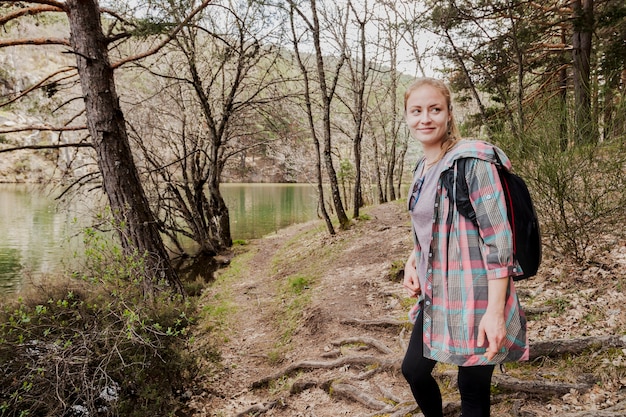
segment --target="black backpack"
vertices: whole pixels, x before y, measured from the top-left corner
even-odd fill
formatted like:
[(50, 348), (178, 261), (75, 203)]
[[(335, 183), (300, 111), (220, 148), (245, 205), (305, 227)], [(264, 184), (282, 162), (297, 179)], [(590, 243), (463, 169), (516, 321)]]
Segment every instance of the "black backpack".
[[(523, 275), (512, 277), (516, 282), (536, 275), (542, 258), (541, 236), (539, 223), (529, 191), (523, 179), (518, 176), (499, 166), (498, 171), (505, 195), (509, 221), (513, 235), (514, 254), (523, 271)], [(466, 164), (469, 158), (461, 158), (456, 161), (457, 169), (456, 205), (459, 213), (470, 220), (477, 226), (476, 214), (470, 202), (468, 185), (465, 180)], [(452, 168), (444, 172), (443, 184), (448, 189), (451, 196), (454, 179), (454, 169)]]

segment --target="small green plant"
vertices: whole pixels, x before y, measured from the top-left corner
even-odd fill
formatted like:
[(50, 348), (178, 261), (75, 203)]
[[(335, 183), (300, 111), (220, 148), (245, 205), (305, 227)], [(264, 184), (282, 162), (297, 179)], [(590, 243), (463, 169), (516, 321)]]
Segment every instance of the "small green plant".
[(404, 269), (406, 261), (404, 258), (400, 260), (394, 260), (391, 265), (388, 275), (389, 280), (393, 282), (402, 282), (404, 275)]
[(292, 293), (296, 295), (301, 295), (303, 291), (310, 288), (310, 280), (307, 276), (297, 275), (288, 278), (288, 285)]
[(567, 299), (559, 298), (552, 298), (547, 301), (547, 304), (554, 307), (552, 314), (558, 316), (562, 314), (570, 305), (569, 301)]
[(279, 393), (283, 391), (288, 390), (290, 383), (289, 378), (285, 376), (282, 377), (276, 380), (271, 381), (269, 387), (269, 392), (273, 395)]
[(273, 349), (268, 352), (267, 357), (268, 362), (272, 365), (278, 365), (283, 359), (283, 357), (280, 351), (276, 349)]

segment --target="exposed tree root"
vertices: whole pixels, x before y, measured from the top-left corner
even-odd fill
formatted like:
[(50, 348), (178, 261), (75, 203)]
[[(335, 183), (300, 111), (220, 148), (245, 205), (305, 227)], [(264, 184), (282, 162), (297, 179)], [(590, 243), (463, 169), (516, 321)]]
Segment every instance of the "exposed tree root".
[(578, 355), (589, 349), (596, 351), (617, 347), (622, 348), (626, 348), (626, 336), (615, 336), (593, 337), (588, 337), (573, 339), (560, 339), (548, 341), (541, 341), (530, 344), (530, 359), (533, 360), (539, 357), (552, 357), (561, 356), (564, 354), (569, 354)]
[(364, 327), (403, 327), (408, 325), (408, 321), (403, 321), (387, 317), (386, 319), (385, 317), (375, 320), (365, 320), (353, 318), (344, 319), (339, 322), (342, 324)]
[(514, 392), (522, 392), (543, 397), (562, 396), (574, 390), (582, 392), (592, 389), (593, 383), (581, 383), (577, 384), (540, 380), (536, 380), (530, 381), (517, 379), (507, 375), (495, 374), (492, 379), (493, 382), (499, 389)]
[(602, 410), (593, 410), (581, 411), (573, 413), (564, 414), (560, 417), (623, 417), (626, 413), (626, 401), (623, 401), (613, 406)]
[(276, 406), (276, 401), (272, 401), (265, 404), (256, 404), (241, 412), (235, 415), (238, 417), (246, 417), (250, 415), (258, 415), (263, 414)]
[[(332, 341), (331, 345), (337, 347), (349, 345), (365, 345), (353, 347), (353, 349), (374, 349), (382, 355), (361, 355), (343, 356), (340, 348), (324, 354), (325, 358), (332, 357), (332, 360), (305, 360), (291, 365), (252, 384), (252, 388), (266, 387), (271, 381), (290, 376), (300, 371), (364, 368), (364, 372), (352, 375), (342, 374), (341, 381), (334, 379), (323, 381), (301, 379), (293, 383), (290, 391), (291, 395), (316, 387), (322, 389), (335, 398), (358, 402), (365, 407), (375, 411), (369, 417), (382, 415), (401, 417), (412, 413), (418, 408), (414, 402), (396, 398), (379, 388), (386, 402), (349, 382), (368, 380), (378, 372), (387, 371), (400, 372), (402, 358), (380, 340), (366, 336), (358, 336)], [(537, 397), (550, 398), (556, 396), (562, 396), (574, 390), (581, 392), (589, 390), (596, 381), (590, 381), (576, 384), (542, 380), (521, 380), (505, 374), (494, 374), (493, 383), (502, 391)], [(531, 344), (531, 358), (560, 356), (564, 354), (578, 355), (590, 349), (601, 350), (611, 347), (626, 347), (626, 336), (607, 336), (537, 342)], [(609, 409), (588, 411), (564, 415), (561, 417), (616, 417), (625, 415), (626, 405), (621, 403)], [(403, 336), (406, 323), (388, 319), (381, 320), (348, 320), (344, 321), (363, 326), (401, 326), (400, 344), (404, 342)], [(275, 401), (251, 407), (237, 416), (244, 416), (254, 412), (257, 416), (276, 406)], [(445, 405), (444, 415), (454, 415), (460, 411), (460, 403), (452, 402)], [(456, 371), (448, 371), (438, 375), (442, 377), (456, 378)], [(519, 412), (520, 416), (528, 414)], [(505, 398), (511, 399), (509, 394)]]
[(258, 388), (266, 386), (269, 382), (278, 379), (282, 377), (291, 375), (296, 372), (302, 370), (342, 368), (348, 366), (356, 366), (369, 367), (376, 366), (385, 369), (397, 368), (399, 360), (396, 358), (389, 359), (372, 356), (348, 356), (330, 361), (315, 361), (307, 360), (293, 364), (283, 370), (253, 383), (251, 388)]
[(387, 354), (392, 354), (393, 350), (389, 348), (383, 343), (376, 339), (369, 337), (363, 336), (358, 337), (352, 337), (334, 341), (330, 342), (334, 346), (340, 346), (348, 344), (356, 344), (358, 343), (368, 345), (377, 349), (380, 353)]
[(368, 408), (375, 410), (381, 410), (387, 408), (388, 404), (382, 401), (376, 399), (355, 386), (345, 383), (333, 383), (331, 386), (331, 395), (336, 398), (346, 398), (350, 400), (358, 402)]
[(544, 313), (548, 313), (553, 311), (553, 307), (549, 306), (544, 306), (540, 307), (524, 307), (523, 309), (526, 316), (539, 315)]

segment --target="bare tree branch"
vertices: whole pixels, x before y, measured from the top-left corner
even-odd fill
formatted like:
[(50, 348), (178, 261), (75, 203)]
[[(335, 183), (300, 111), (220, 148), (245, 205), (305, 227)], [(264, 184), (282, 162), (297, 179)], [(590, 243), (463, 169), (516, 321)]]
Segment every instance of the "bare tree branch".
[(12, 99), (6, 102), (0, 104), (0, 108), (12, 103), (18, 100), (31, 92), (36, 89), (41, 87), (48, 81), (57, 75), (66, 72), (72, 71), (76, 71), (76, 67), (68, 67), (59, 70), (49, 75), (43, 79), (39, 82), (33, 85), (20, 93)]
[(53, 0), (28, 0), (28, 4), (29, 3), (44, 5), (50, 6), (65, 11), (67, 10), (65, 2)]
[(16, 9), (16, 10), (5, 15), (0, 17), (0, 25), (3, 25), (10, 21), (26, 15), (33, 15), (45, 12), (63, 12), (63, 8), (62, 5), (57, 6), (55, 5), (44, 5), (42, 6), (32, 7)]
[(28, 45), (59, 45), (70, 46), (70, 43), (68, 39), (58, 38), (33, 38), (31, 39), (18, 39), (0, 40), (0, 48), (15, 46)]
[(56, 149), (72, 147), (73, 148), (84, 147), (88, 147), (93, 148), (93, 144), (84, 142), (85, 143), (69, 143), (65, 144), (43, 145), (27, 145), (9, 148), (4, 149), (0, 149), (0, 153), (11, 152), (21, 150), (33, 150), (52, 149)]
[(171, 41), (176, 35), (180, 30), (182, 30), (193, 17), (204, 9), (213, 0), (203, 0), (203, 2), (195, 9), (167, 35), (165, 39), (160, 43), (154, 47), (142, 53), (136, 55), (130, 56), (112, 64), (111, 66), (114, 70), (127, 63), (134, 61), (139, 60), (152, 55), (156, 53)]
[(13, 133), (28, 131), (55, 131), (59, 132), (66, 131), (72, 131), (87, 130), (87, 125), (75, 126), (66, 126), (60, 127), (50, 126), (46, 126), (40, 125), (42, 126), (29, 126), (20, 128), (8, 129), (0, 130), (0, 134)]

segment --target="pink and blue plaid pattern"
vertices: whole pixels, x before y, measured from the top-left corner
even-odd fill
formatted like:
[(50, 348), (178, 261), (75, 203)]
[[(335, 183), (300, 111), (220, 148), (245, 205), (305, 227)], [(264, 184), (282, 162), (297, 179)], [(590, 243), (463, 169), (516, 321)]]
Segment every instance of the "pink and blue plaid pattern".
[[(485, 348), (477, 346), (478, 326), (487, 306), (488, 298), (488, 279), (510, 279), (510, 284), (505, 309), (507, 328), (507, 344), (491, 363), (528, 359), (529, 354), (526, 333), (526, 320), (520, 305), (511, 276), (519, 274), (520, 269), (513, 257), (511, 229), (507, 220), (506, 205), (496, 166), (495, 151), (507, 169), (511, 168), (510, 161), (501, 150), (486, 142), (463, 140), (446, 155), (442, 171), (453, 166), (455, 158), (474, 157), (469, 166), (467, 177), (471, 201), (476, 211), (479, 227), (475, 227), (472, 222), (450, 208), (451, 196), (447, 195), (444, 187), (438, 184), (433, 223), (433, 238), (429, 255), (430, 261), (426, 279), (426, 288), (421, 288), (424, 314), (424, 355), (437, 361), (464, 366), (481, 365), (487, 363), (484, 357)], [(409, 311), (409, 318), (413, 324), (421, 306), (419, 302)], [(418, 259), (423, 249), (415, 241), (415, 248)]]

